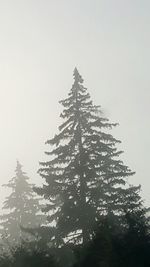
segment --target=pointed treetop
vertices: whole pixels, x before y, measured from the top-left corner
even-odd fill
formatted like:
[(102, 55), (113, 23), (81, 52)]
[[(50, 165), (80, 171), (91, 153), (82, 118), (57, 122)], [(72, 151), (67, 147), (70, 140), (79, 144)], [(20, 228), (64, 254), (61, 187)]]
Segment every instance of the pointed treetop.
[(17, 177), (21, 178), (23, 175), (25, 179), (29, 179), (28, 178), (26, 175), (26, 174), (22, 169), (23, 166), (22, 165), (19, 161), (18, 159), (17, 161), (17, 165), (15, 170), (16, 174)]
[(18, 159), (17, 160), (17, 168), (20, 168), (21, 170), (22, 166)]
[(83, 79), (79, 72), (77, 68), (75, 67), (73, 75), (76, 82), (83, 83)]
[(22, 166), (20, 162), (17, 160), (16, 172), (21, 171), (22, 170)]

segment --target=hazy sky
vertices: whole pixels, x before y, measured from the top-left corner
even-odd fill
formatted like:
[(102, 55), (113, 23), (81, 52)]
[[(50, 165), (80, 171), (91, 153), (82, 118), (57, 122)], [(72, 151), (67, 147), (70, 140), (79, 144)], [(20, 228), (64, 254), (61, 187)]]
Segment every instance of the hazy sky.
[[(36, 172), (39, 166), (38, 162), (47, 158), (43, 152), (49, 148), (43, 142), (52, 137), (59, 125), (59, 114), (62, 107), (58, 104), (59, 100), (65, 98), (73, 82), (72, 75), (75, 65), (83, 77), (95, 104), (100, 104), (108, 117), (114, 122), (119, 122), (120, 126), (112, 133), (123, 142), (119, 147), (125, 151), (123, 157), (124, 161), (131, 169), (136, 171), (136, 175), (131, 179), (131, 183), (142, 184), (142, 195), (150, 205), (150, 196), (149, 192), (150, 182), (150, 163), (149, 159), (150, 143), (150, 76), (149, 72), (150, 66), (150, 0), (12, 0), (0, 0), (0, 122), (1, 126), (0, 137), (0, 184), (6, 183), (14, 174), (17, 158), (24, 165), (24, 169), (32, 179), (32, 181), (39, 183), (41, 179)], [(0, 206), (7, 192), (0, 188)]]

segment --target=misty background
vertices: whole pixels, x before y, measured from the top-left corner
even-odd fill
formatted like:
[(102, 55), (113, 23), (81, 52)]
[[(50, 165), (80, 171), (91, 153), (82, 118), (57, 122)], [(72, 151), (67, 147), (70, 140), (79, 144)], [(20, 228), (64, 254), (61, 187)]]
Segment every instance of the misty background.
[[(146, 200), (146, 204), (150, 204), (150, 198), (149, 189), (150, 185), (149, 168), (150, 132), (150, 77), (149, 73), (150, 57), (149, 49), (150, 45), (150, 2), (146, 0), (75, 0), (0, 0), (0, 122), (1, 126), (0, 137), (0, 185), (7, 182), (14, 174), (17, 159), (19, 159), (32, 182), (37, 184), (42, 181), (37, 173), (39, 162), (47, 158), (44, 151), (49, 149), (44, 143), (56, 133), (60, 121), (59, 116), (61, 109), (58, 101), (66, 97), (73, 82), (72, 76), (75, 65), (85, 80), (85, 85), (88, 89), (95, 104), (100, 104), (107, 117), (113, 122), (117, 122), (121, 125), (112, 131), (113, 135), (123, 141), (119, 148), (124, 150), (123, 160), (136, 174), (133, 178), (129, 178), (129, 183), (142, 184), (142, 196)], [(1, 186), (0, 191), (0, 207), (8, 191)]]

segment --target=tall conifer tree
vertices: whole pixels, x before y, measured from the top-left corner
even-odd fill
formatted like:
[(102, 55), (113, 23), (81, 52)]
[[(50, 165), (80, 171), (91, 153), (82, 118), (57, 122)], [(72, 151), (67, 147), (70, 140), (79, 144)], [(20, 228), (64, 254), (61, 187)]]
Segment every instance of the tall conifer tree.
[(125, 218), (125, 213), (132, 209), (138, 209), (141, 204), (141, 200), (138, 193), (139, 187), (128, 186), (126, 178), (134, 174), (119, 158), (122, 152), (117, 150), (116, 145), (121, 142), (116, 140), (108, 131), (118, 124), (110, 123), (108, 119), (104, 117), (100, 107), (94, 105), (87, 90), (83, 85), (83, 79), (75, 67), (74, 74), (74, 82), (68, 96), (65, 100), (60, 101), (64, 109), (60, 116), (64, 120), (59, 128), (59, 132), (50, 140), (46, 142), (51, 147), (50, 151), (45, 153), (49, 156), (49, 161), (40, 163), (41, 167), (39, 170), (41, 177), (45, 179), (45, 183), (42, 188), (35, 189), (42, 196), (49, 201), (44, 211), (49, 213), (48, 219), (51, 223), (55, 222), (56, 226), (56, 232), (55, 241), (59, 237), (60, 244), (65, 240), (72, 242), (81, 242), (85, 243), (92, 237), (94, 228), (101, 217), (108, 215), (118, 219)]
[(13, 192), (9, 195), (4, 202), (3, 209), (5, 210), (4, 214), (0, 217), (1, 221), (0, 226), (1, 224), (1, 233), (10, 244), (12, 243), (14, 244), (21, 242), (21, 239), (25, 237), (27, 238), (28, 234), (22, 232), (21, 226), (28, 227), (35, 227), (41, 225), (45, 220), (43, 215), (39, 214), (40, 209), (41, 210), (39, 202), (33, 190), (33, 185), (28, 182), (29, 178), (27, 177), (26, 173), (22, 171), (22, 165), (17, 160), (17, 166), (15, 172), (15, 176), (6, 184), (2, 186), (9, 188)]

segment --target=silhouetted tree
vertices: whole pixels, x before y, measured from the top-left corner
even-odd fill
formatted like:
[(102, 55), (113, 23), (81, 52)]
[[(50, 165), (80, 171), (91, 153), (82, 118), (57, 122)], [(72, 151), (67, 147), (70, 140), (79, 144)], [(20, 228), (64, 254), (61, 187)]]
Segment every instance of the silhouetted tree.
[(137, 210), (133, 212), (127, 212), (126, 214), (126, 218), (128, 226), (127, 230), (125, 232), (123, 242), (124, 249), (122, 252), (123, 259), (124, 263), (123, 267), (127, 266), (146, 267), (150, 266), (150, 259), (149, 255), (150, 249), (150, 236), (149, 217), (145, 215), (146, 211), (150, 209), (145, 209), (144, 207), (142, 208)]
[[(135, 214), (127, 214), (128, 228), (124, 229), (124, 227), (118, 229), (118, 228), (110, 218), (106, 217), (102, 223), (102, 220), (97, 231), (96, 235), (93, 240), (88, 246), (83, 248), (80, 252), (81, 255), (74, 267), (93, 267), (91, 266), (100, 267), (104, 266), (107, 267), (150, 267), (150, 259), (149, 255), (150, 247), (150, 243), (149, 228), (147, 219), (142, 216), (144, 218), (139, 217)], [(143, 214), (143, 210), (141, 210), (141, 214)]]
[[(41, 168), (38, 170), (45, 183), (42, 188), (37, 188), (36, 192), (44, 197), (48, 202), (44, 211), (48, 213), (48, 219), (50, 223), (55, 223), (56, 227), (55, 240), (59, 245), (70, 242), (77, 243), (81, 242), (85, 244), (90, 240), (94, 232), (93, 230), (101, 218), (110, 214), (114, 220), (123, 221), (126, 213), (126, 209), (131, 210), (131, 205), (126, 206), (130, 197), (132, 207), (135, 208), (142, 204), (137, 192), (139, 187), (128, 186), (126, 178), (134, 174), (118, 157), (121, 155), (122, 151), (118, 151), (116, 145), (121, 142), (117, 140), (107, 131), (118, 124), (110, 123), (108, 119), (104, 117), (100, 107), (94, 105), (87, 90), (83, 85), (83, 79), (75, 67), (74, 74), (74, 82), (68, 96), (65, 100), (60, 101), (64, 108), (60, 116), (64, 121), (59, 128), (59, 132), (52, 139), (45, 142), (51, 146), (51, 150), (45, 153), (51, 158), (46, 162), (41, 162)], [(131, 195), (137, 196), (132, 199)]]
[(35, 227), (40, 225), (46, 221), (45, 216), (38, 213), (41, 209), (39, 202), (33, 190), (33, 185), (28, 182), (28, 178), (22, 170), (21, 164), (17, 160), (17, 166), (15, 171), (16, 175), (7, 184), (3, 185), (10, 188), (12, 192), (11, 193), (4, 202), (3, 208), (5, 211), (3, 215), (1, 215), (1, 234), (4, 239), (5, 243), (9, 245), (21, 242), (21, 239), (30, 236), (21, 231), (21, 226), (28, 227)]

